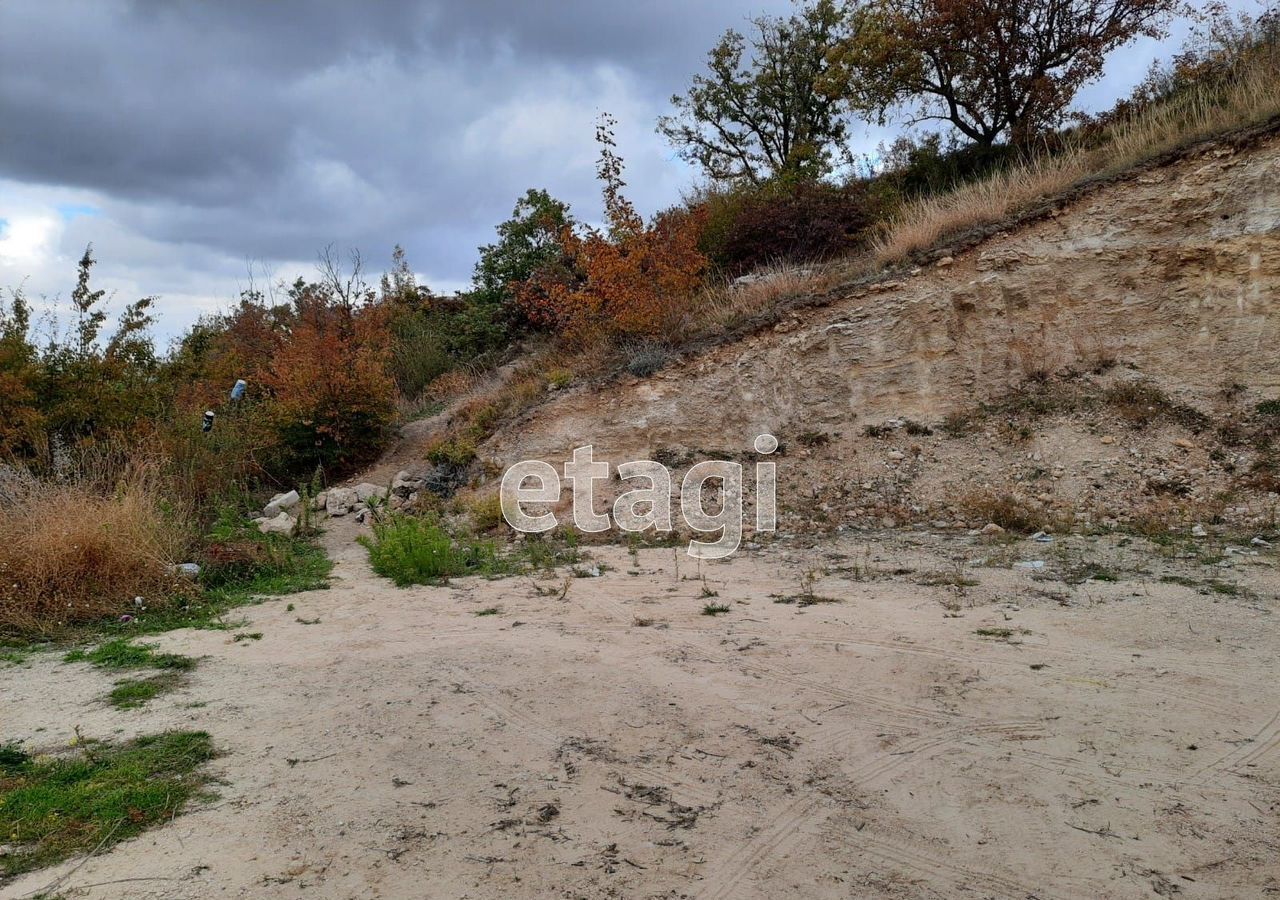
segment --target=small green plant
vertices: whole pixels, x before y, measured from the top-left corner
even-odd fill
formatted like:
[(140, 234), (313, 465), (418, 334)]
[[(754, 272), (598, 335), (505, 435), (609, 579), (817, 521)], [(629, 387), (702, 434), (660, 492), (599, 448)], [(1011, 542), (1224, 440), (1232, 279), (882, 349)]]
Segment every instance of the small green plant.
[(196, 664), (196, 659), (178, 654), (155, 652), (153, 645), (133, 644), (127, 637), (106, 642), (91, 650), (75, 649), (64, 655), (64, 662), (88, 662), (100, 668), (112, 670), (141, 669), (191, 670)]
[(488, 532), (502, 524), (504, 520), (499, 495), (496, 493), (477, 498), (470, 503), (468, 509), (472, 526), (477, 532)]
[(493, 606), (474, 611), (473, 615), (477, 617), (498, 616), (502, 611), (501, 607)]
[(146, 679), (125, 679), (116, 682), (108, 695), (109, 702), (118, 709), (133, 709), (143, 706), (152, 699), (177, 687), (184, 681), (183, 676), (176, 672), (166, 672)]
[(437, 584), (454, 576), (499, 574), (507, 568), (498, 556), (493, 542), (453, 536), (437, 521), (421, 518), (399, 516), (374, 525), (372, 536), (361, 536), (360, 541), (369, 552), (370, 563), (376, 573), (389, 578), (401, 587), (417, 584)]
[(474, 442), (464, 436), (460, 436), (443, 440), (431, 447), (426, 454), (426, 458), (432, 463), (439, 466), (446, 466), (457, 469), (464, 468), (474, 460), (476, 450)]
[(554, 368), (547, 372), (547, 382), (549, 386), (554, 389), (563, 389), (573, 382), (573, 373), (567, 369), (561, 368)]
[(8, 846), (0, 858), (0, 877), (8, 877), (54, 864), (72, 856), (102, 850), (172, 818), (200, 794), (208, 779), (200, 771), (202, 765), (216, 755), (206, 732), (176, 731), (141, 737), (120, 746), (85, 740), (72, 756), (36, 759), (10, 744), (0, 756), (0, 833)]
[(718, 616), (730, 612), (730, 606), (723, 604), (707, 603), (702, 609), (702, 614), (708, 616)]

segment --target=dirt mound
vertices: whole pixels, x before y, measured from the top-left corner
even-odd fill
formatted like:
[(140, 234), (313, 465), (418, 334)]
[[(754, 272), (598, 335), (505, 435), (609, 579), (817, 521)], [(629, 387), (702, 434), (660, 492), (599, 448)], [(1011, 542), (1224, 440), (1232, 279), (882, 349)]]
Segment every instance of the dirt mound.
[(1280, 425), (1261, 413), (1280, 390), (1280, 140), (1273, 136), (1240, 151), (1223, 145), (1103, 188), (1042, 221), (878, 284), (860, 287), (828, 306), (799, 313), (766, 331), (686, 360), (651, 378), (567, 391), (493, 438), (481, 451), (500, 466), (525, 457), (565, 461), (571, 448), (590, 442), (607, 461), (726, 453), (740, 458), (760, 432), (774, 433), (789, 450), (778, 468), (784, 529), (930, 519), (971, 527), (987, 515), (983, 505), (1006, 501), (1047, 522), (1217, 521), (1251, 527), (1274, 520), (1280, 480), (1271, 440)]

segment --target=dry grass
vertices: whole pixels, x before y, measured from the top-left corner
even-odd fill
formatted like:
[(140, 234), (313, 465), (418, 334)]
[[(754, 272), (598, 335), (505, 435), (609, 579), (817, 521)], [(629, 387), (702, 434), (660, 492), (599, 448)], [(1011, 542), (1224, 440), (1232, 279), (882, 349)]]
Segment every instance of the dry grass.
[(687, 326), (694, 335), (729, 331), (763, 313), (776, 307), (782, 301), (802, 295), (819, 293), (834, 286), (849, 275), (847, 271), (830, 266), (811, 265), (806, 267), (775, 267), (755, 273), (758, 280), (743, 284), (726, 282), (707, 288), (700, 299), (694, 302), (694, 312)]
[(0, 635), (29, 637), (55, 633), (68, 627), (133, 612), (138, 596), (148, 609), (159, 609), (192, 587), (171, 570), (189, 548), (194, 531), (189, 515), (162, 499), (153, 470), (135, 469), (110, 492), (95, 491), (82, 482), (62, 483), (41, 482), (10, 471), (0, 488)]
[(1027, 500), (1009, 491), (984, 489), (973, 491), (958, 498), (956, 505), (966, 519), (974, 522), (993, 523), (1008, 531), (1019, 533), (1029, 533), (1056, 525), (1053, 514), (1036, 508)]
[(1087, 177), (1119, 173), (1168, 152), (1223, 133), (1259, 124), (1280, 113), (1280, 61), (1270, 56), (1258, 56), (1225, 87), (1205, 87), (1144, 110), (1111, 129), (1106, 141), (1096, 149), (1071, 149), (1057, 155), (1040, 157), (944, 195), (921, 199), (905, 207), (874, 246), (875, 261), (882, 266), (901, 262), (913, 253), (933, 247), (953, 236), (1001, 221), (1045, 199), (1064, 192)]
[(1099, 170), (1108, 173), (1124, 170), (1159, 155), (1219, 134), (1260, 124), (1280, 114), (1280, 57), (1272, 54), (1260, 54), (1241, 70), (1226, 88), (1214, 89), (1206, 87), (1171, 101), (1155, 106), (1113, 130), (1107, 144), (1097, 152), (1101, 156)]
[(1071, 151), (1054, 157), (1043, 157), (1009, 169), (983, 180), (964, 185), (949, 193), (922, 199), (907, 205), (890, 224), (885, 235), (876, 241), (873, 252), (876, 262), (882, 266), (900, 262), (915, 252), (935, 246), (945, 238), (1005, 219), (1019, 210), (1045, 198), (1064, 191), (1091, 172), (1086, 153)]

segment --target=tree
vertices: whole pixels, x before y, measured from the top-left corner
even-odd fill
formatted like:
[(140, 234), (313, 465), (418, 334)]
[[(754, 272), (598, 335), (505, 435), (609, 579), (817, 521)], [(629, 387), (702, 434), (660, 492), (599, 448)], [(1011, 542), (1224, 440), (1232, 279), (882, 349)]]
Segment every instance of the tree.
[(848, 127), (840, 106), (844, 93), (832, 80), (842, 70), (831, 63), (831, 50), (843, 41), (849, 16), (836, 0), (815, 0), (788, 18), (762, 17), (751, 20), (756, 34), (749, 40), (734, 29), (727, 31), (708, 55), (708, 74), (695, 76), (687, 94), (671, 98), (678, 114), (660, 118), (658, 128), (687, 160), (698, 164), (715, 180), (760, 183), (773, 176), (820, 176), (831, 169), (833, 152), (844, 144)]
[(0, 306), (0, 458), (29, 457), (35, 453), (44, 427), (44, 418), (38, 407), (37, 385), (39, 375), (37, 350), (28, 337), (30, 309), (20, 288), (11, 291), (12, 299), (8, 313)]
[(844, 72), (838, 83), (851, 87), (845, 98), (855, 107), (877, 110), (883, 120), (890, 110), (907, 106), (912, 122), (933, 119), (948, 121), (972, 141), (988, 147), (1003, 137), (1025, 149), (1045, 129), (1058, 124), (1078, 89), (1101, 74), (1106, 54), (1140, 36), (1163, 36), (1167, 22), (1183, 8), (1182, 0), (876, 0), (854, 11), (846, 38), (832, 60)]
[(569, 206), (553, 197), (545, 190), (531, 189), (516, 203), (511, 218), (497, 227), (498, 242), (479, 248), (480, 258), (475, 268), (473, 293), (479, 302), (488, 302), (506, 306), (514, 302), (515, 286), (527, 280), (543, 267), (558, 260), (561, 251), (559, 237), (562, 229), (573, 224)]

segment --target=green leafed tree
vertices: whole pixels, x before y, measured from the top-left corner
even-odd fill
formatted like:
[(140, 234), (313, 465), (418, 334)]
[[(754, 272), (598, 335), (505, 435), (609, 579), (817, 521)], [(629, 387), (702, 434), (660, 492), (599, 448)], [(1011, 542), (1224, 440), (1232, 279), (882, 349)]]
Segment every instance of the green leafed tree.
[(775, 177), (818, 177), (828, 172), (846, 142), (848, 122), (841, 106), (846, 93), (836, 80), (845, 71), (832, 62), (832, 49), (844, 43), (850, 16), (843, 3), (827, 0), (804, 3), (792, 16), (753, 18), (750, 37), (729, 29), (709, 53), (707, 72), (695, 76), (687, 94), (672, 97), (676, 112), (659, 120), (658, 128), (686, 159), (701, 166), (708, 176), (716, 181), (761, 183)]
[(515, 286), (527, 281), (542, 268), (558, 261), (561, 254), (560, 233), (573, 222), (569, 206), (541, 189), (530, 189), (517, 201), (511, 218), (497, 226), (498, 242), (480, 248), (480, 257), (475, 269), (473, 294), (478, 302), (500, 306), (507, 311), (514, 310)]

